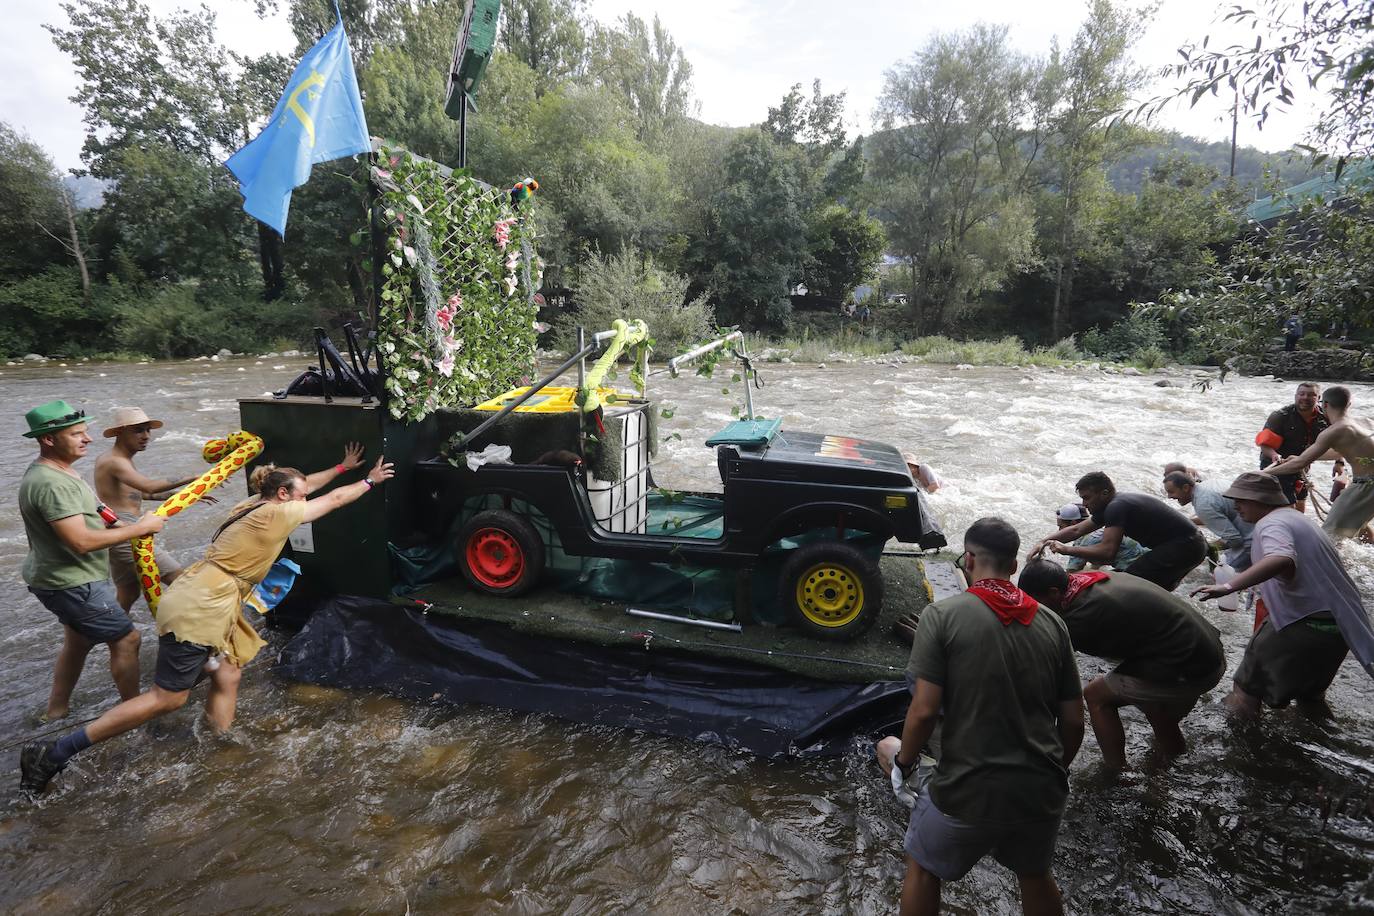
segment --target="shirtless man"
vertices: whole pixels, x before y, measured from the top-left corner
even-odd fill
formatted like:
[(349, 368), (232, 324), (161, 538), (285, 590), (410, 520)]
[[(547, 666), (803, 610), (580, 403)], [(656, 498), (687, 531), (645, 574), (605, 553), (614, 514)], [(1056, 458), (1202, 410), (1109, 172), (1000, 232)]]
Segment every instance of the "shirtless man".
[(1322, 528), (1333, 538), (1355, 537), (1374, 516), (1374, 424), (1348, 416), (1351, 394), (1345, 386), (1332, 386), (1322, 394), (1321, 401), (1330, 426), (1321, 432), (1304, 452), (1269, 466), (1267, 472), (1277, 476), (1303, 473), (1314, 461), (1344, 457), (1355, 475), (1349, 486), (1342, 491), (1340, 499), (1332, 503)]
[[(113, 510), (124, 524), (131, 524), (140, 516), (142, 500), (162, 500), (196, 479), (196, 474), (179, 480), (151, 479), (140, 474), (134, 465), (134, 456), (148, 447), (154, 430), (164, 425), (161, 421), (150, 419), (140, 408), (119, 408), (114, 413), (112, 426), (104, 430), (103, 437), (116, 440), (111, 451), (97, 459), (94, 471), (95, 488), (99, 499)], [(109, 549), (111, 576), (116, 587), (116, 601), (127, 613), (141, 594), (138, 572), (134, 560), (131, 542), (123, 540)], [(182, 571), (181, 564), (171, 555), (157, 548), (156, 559), (163, 584), (170, 584)], [(213, 502), (213, 497), (203, 497), (205, 501)]]

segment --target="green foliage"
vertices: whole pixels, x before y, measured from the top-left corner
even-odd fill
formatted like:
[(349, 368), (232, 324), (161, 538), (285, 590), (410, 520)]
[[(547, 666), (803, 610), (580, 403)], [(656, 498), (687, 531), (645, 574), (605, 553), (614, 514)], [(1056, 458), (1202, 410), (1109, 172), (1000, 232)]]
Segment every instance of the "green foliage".
[(37, 145), (7, 124), (0, 122), (0, 277), (13, 278), (34, 272), (63, 257), (63, 245), (52, 236), (66, 234), (67, 230), (56, 169), (48, 155)]
[(533, 365), (535, 338), (533, 297), (540, 284), (539, 265), (533, 251), (534, 232), (528, 211), (515, 212), (505, 190), (486, 188), (460, 172), (446, 176), (436, 164), (384, 146), (372, 175), (378, 186), (387, 235), (383, 247), (381, 302), (378, 341), (383, 357), (391, 415), (416, 421), (437, 409), (483, 401), (516, 384)]
[(289, 340), (297, 344), (308, 338), (313, 316), (298, 303), (280, 302), (267, 303), (250, 291), (240, 291), (236, 297), (222, 291), (212, 295), (194, 283), (165, 284), (147, 294), (134, 294), (116, 284), (108, 288), (116, 320), (114, 341), (120, 349), (165, 358), (182, 358), (213, 353), (224, 347), (236, 353), (262, 351), (270, 341)]
[(598, 27), (593, 38), (592, 68), (602, 82), (620, 95), (634, 118), (636, 139), (650, 150), (662, 151), (673, 131), (687, 116), (691, 97), (692, 67), (655, 14), (651, 29), (644, 20), (630, 12), (622, 16), (615, 28)]
[(83, 301), (80, 279), (74, 268), (54, 265), (41, 272), (0, 285), (0, 314), (5, 318), (0, 324), (0, 353), (19, 355), (34, 352), (44, 355), (72, 355), (85, 353), (108, 329), (109, 310), (98, 304), (88, 309)]
[(1125, 320), (1116, 322), (1104, 330), (1092, 328), (1080, 336), (1080, 345), (1083, 351), (1093, 356), (1114, 360), (1127, 360), (1136, 358), (1136, 354), (1151, 349), (1165, 350), (1168, 342), (1160, 322), (1157, 318), (1143, 313), (1135, 313)]
[(541, 95), (582, 71), (585, 65), (585, 54), (588, 38), (579, 17), (583, 6), (582, 0), (504, 0), (498, 42), (500, 48), (520, 62), (536, 75), (538, 91)]
[(1011, 50), (1004, 27), (978, 26), (963, 34), (937, 36), (911, 60), (888, 71), (878, 110), (885, 131), (875, 137), (872, 168), (878, 210), (894, 251), (916, 267), (910, 299), (914, 315), (923, 330), (943, 329), (949, 316), (974, 305), (981, 294), (1000, 288), (1011, 274), (1034, 263), (1034, 226), (1027, 192), (1029, 176), (1027, 151), (1039, 147), (1035, 136), (1044, 124), (1046, 104), (1036, 93), (1040, 75), (1036, 65)]
[(750, 131), (738, 135), (725, 155), (723, 187), (713, 196), (705, 238), (700, 240), (694, 261), (702, 280), (712, 291), (718, 317), (725, 322), (753, 328), (783, 329), (792, 310), (787, 294), (800, 277), (805, 251), (805, 222), (796, 166), (766, 132)]
[(616, 318), (642, 319), (647, 325), (657, 351), (667, 358), (715, 335), (712, 309), (704, 296), (689, 297), (689, 278), (661, 270), (651, 258), (631, 248), (610, 255), (592, 252), (579, 267), (576, 292), (577, 312), (561, 314), (555, 323), (557, 337), (564, 348), (571, 350), (578, 324), (592, 332), (609, 329)]
[(1366, 155), (1374, 149), (1374, 21), (1368, 0), (1311, 0), (1300, 5), (1282, 0), (1268, 0), (1251, 8), (1235, 6), (1224, 19), (1253, 31), (1254, 43), (1244, 40), (1228, 46), (1210, 43), (1210, 35), (1200, 43), (1188, 43), (1178, 50), (1183, 61), (1172, 68), (1178, 88), (1139, 107), (1142, 112), (1157, 112), (1183, 97), (1193, 106), (1204, 96), (1233, 91), (1245, 110), (1261, 128), (1276, 105), (1280, 111), (1293, 105), (1293, 86), (1305, 83), (1321, 91), (1324, 102), (1310, 136), (1314, 147), (1337, 156)]
[(886, 242), (882, 226), (877, 220), (839, 205), (832, 204), (821, 208), (811, 216), (807, 230), (807, 252), (803, 267), (803, 280), (812, 294), (844, 301), (856, 286), (874, 279)]
[(1112, 120), (1133, 90), (1144, 84), (1144, 72), (1129, 60), (1128, 50), (1144, 29), (1143, 15), (1113, 5), (1112, 0), (1092, 0), (1088, 16), (1065, 52), (1054, 46), (1038, 92), (1041, 98), (1054, 100), (1047, 119), (1048, 140), (1044, 165), (1050, 189), (1040, 196), (1040, 248), (1046, 259), (1046, 272), (1054, 288), (1050, 317), (1051, 338), (1060, 336), (1063, 315), (1070, 304), (1078, 261), (1097, 243), (1111, 200), (1105, 173), (1106, 162), (1140, 139), (1140, 133), (1110, 129)]
[(1289, 315), (1298, 314), (1307, 326), (1320, 328), (1334, 323), (1367, 326), (1374, 321), (1374, 191), (1368, 191), (1358, 200), (1348, 203), (1312, 201), (1263, 235), (1247, 235), (1233, 247), (1228, 262), (1212, 266), (1193, 287), (1168, 291), (1156, 301), (1139, 304), (1138, 313), (1153, 320), (1172, 322), (1189, 330), (1189, 341), (1211, 352), (1234, 355), (1263, 353)]

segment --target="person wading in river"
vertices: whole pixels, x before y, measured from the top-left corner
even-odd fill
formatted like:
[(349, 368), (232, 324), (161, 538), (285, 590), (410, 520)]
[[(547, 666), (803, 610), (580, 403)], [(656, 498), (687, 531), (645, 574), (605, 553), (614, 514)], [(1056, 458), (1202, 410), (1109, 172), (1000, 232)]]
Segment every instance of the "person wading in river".
[(1080, 746), (1085, 726), (1081, 689), (1070, 636), (1062, 620), (1011, 583), (1021, 542), (1015, 530), (1001, 518), (982, 518), (966, 531), (961, 563), (971, 585), (966, 592), (931, 604), (921, 613), (906, 674), (913, 694), (899, 744), (886, 739), (888, 754), (880, 746), (879, 763), (890, 772), (893, 765), (908, 777), (943, 711), (941, 758), (927, 789), (917, 798), (904, 841), (907, 863), (901, 898), (902, 916), (938, 913), (942, 882), (958, 880), (988, 853), (1017, 875), (1025, 913), (1062, 913), (1062, 898), (1051, 873), (1056, 840), (1068, 793), (1067, 771)]
[(1232, 499), (1242, 517), (1254, 524), (1251, 567), (1224, 584), (1207, 585), (1192, 592), (1204, 601), (1257, 585), (1268, 614), (1251, 639), (1233, 677), (1234, 687), (1224, 702), (1232, 712), (1246, 718), (1258, 717), (1261, 703), (1278, 709), (1295, 700), (1308, 714), (1329, 715), (1324, 695), (1348, 651), (1353, 651), (1365, 671), (1374, 678), (1374, 633), (1358, 592), (1330, 539), (1306, 516), (1290, 507), (1279, 480), (1264, 472), (1246, 472), (1238, 476), (1224, 495)]
[[(1304, 382), (1296, 389), (1293, 403), (1271, 413), (1254, 441), (1260, 446), (1260, 469), (1265, 470), (1280, 459), (1300, 454), (1313, 444), (1318, 435), (1330, 424), (1318, 404), (1320, 388), (1316, 383)], [(1304, 474), (1290, 473), (1278, 477), (1289, 502), (1300, 512), (1305, 512), (1308, 481)]]
[[(1188, 573), (1206, 557), (1206, 541), (1194, 524), (1157, 497), (1142, 493), (1118, 493), (1110, 477), (1101, 471), (1084, 475), (1075, 485), (1083, 505), (1092, 514), (1088, 519), (1061, 529), (1054, 535), (1037, 543), (1028, 558), (1037, 559), (1045, 548), (1062, 555), (1081, 558), (1095, 565), (1110, 564), (1116, 556), (1125, 537), (1131, 537), (1150, 551), (1122, 571), (1151, 581), (1167, 590), (1173, 590)], [(1105, 528), (1101, 541), (1093, 546), (1076, 546), (1070, 542), (1100, 528)]]
[(1355, 473), (1349, 485), (1342, 490), (1340, 501), (1332, 502), (1322, 528), (1333, 538), (1344, 538), (1356, 536), (1374, 517), (1374, 424), (1349, 416), (1350, 390), (1342, 386), (1332, 386), (1322, 394), (1322, 405), (1330, 426), (1320, 433), (1305, 451), (1269, 466), (1268, 472), (1277, 476), (1304, 473), (1314, 461), (1343, 456)]
[(37, 407), (25, 414), (29, 430), (22, 435), (38, 441), (39, 457), (26, 470), (18, 488), (18, 501), (29, 548), (21, 573), (31, 592), (63, 623), (64, 641), (55, 667), (53, 683), (44, 718), (49, 721), (67, 716), (71, 696), (91, 649), (97, 642), (109, 645), (111, 674), (122, 699), (138, 696), (140, 636), (119, 606), (109, 579), (108, 548), (127, 539), (161, 531), (166, 520), (149, 512), (131, 525), (110, 530), (100, 515), (96, 495), (73, 469), (92, 441), (87, 432), (87, 416), (60, 399)]
[(1063, 618), (1077, 652), (1120, 661), (1112, 671), (1089, 682), (1083, 690), (1090, 720), (1106, 765), (1116, 771), (1127, 767), (1125, 737), (1119, 708), (1133, 705), (1144, 713), (1155, 733), (1157, 753), (1168, 761), (1187, 750), (1179, 724), (1201, 697), (1217, 685), (1225, 671), (1225, 656), (1218, 632), (1189, 602), (1149, 581), (1121, 573), (1090, 572), (1070, 573), (1056, 563), (1041, 559), (1028, 562), (1018, 580), (1019, 587)]
[[(164, 499), (196, 479), (197, 474), (178, 480), (156, 480), (142, 476), (134, 466), (134, 455), (147, 449), (152, 437), (152, 431), (165, 425), (160, 421), (151, 419), (140, 408), (119, 408), (114, 413), (112, 426), (104, 430), (103, 437), (116, 439), (110, 452), (97, 458), (94, 471), (95, 489), (100, 500), (112, 509), (123, 524), (131, 524), (137, 519), (144, 499)], [(110, 571), (117, 593), (117, 602), (128, 613), (142, 591), (130, 541), (122, 541), (109, 548)], [(181, 574), (181, 563), (158, 546), (156, 550), (156, 560), (162, 582), (168, 585)], [(207, 496), (202, 501), (214, 502), (214, 498)]]
[(27, 744), (21, 751), (21, 789), (39, 794), (74, 754), (183, 706), (204, 669), (210, 669), (211, 686), (205, 704), (206, 719), (216, 732), (226, 732), (234, 719), (240, 671), (265, 643), (242, 616), (242, 605), (252, 588), (266, 576), (293, 529), (349, 504), (393, 476), (393, 466), (380, 458), (364, 480), (340, 487), (316, 499), (306, 500), (309, 494), (338, 475), (334, 468), (307, 476), (294, 469), (263, 466), (253, 471), (252, 482), (260, 497), (240, 503), (213, 538), (203, 561), (194, 564), (166, 591), (158, 610), (159, 651), (152, 689), (114, 707), (90, 725), (70, 733), (55, 742)]

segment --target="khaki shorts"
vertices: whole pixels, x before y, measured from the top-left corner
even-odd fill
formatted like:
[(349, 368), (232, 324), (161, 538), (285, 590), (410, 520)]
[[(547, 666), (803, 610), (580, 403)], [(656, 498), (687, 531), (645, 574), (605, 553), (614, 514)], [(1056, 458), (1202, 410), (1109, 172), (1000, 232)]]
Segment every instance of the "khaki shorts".
[[(121, 541), (109, 548), (109, 562), (111, 577), (116, 586), (139, 583), (139, 575), (133, 553), (131, 541)], [(179, 572), (182, 568), (175, 556), (158, 548), (155, 543), (154, 553), (160, 576), (165, 579), (170, 574)]]
[(1182, 709), (1186, 712), (1194, 706), (1199, 698), (1217, 685), (1226, 671), (1224, 659), (1214, 672), (1205, 677), (1190, 681), (1169, 683), (1124, 675), (1115, 670), (1108, 673), (1104, 679), (1112, 692), (1133, 705), (1148, 704), (1161, 704)]
[(1342, 490), (1338, 498), (1332, 501), (1326, 518), (1323, 524), (1323, 530), (1332, 538), (1345, 538), (1357, 536), (1361, 529), (1374, 518), (1374, 477), (1362, 476), (1356, 478)]

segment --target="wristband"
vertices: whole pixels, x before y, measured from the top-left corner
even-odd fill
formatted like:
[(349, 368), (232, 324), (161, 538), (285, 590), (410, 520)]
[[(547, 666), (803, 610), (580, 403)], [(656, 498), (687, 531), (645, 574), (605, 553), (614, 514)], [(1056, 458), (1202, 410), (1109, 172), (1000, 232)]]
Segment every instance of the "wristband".
[(335, 470), (336, 474), (342, 474), (347, 470), (343, 464), (341, 462), (335, 466)]
[(369, 490), (371, 490), (375, 487), (375, 483), (369, 477), (365, 477), (362, 482), (366, 484)]

